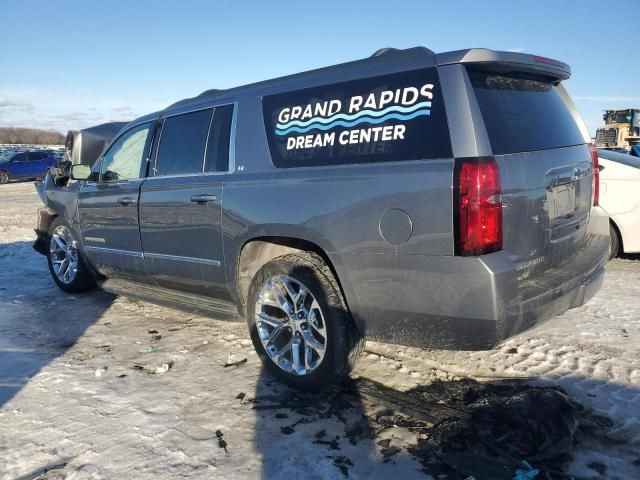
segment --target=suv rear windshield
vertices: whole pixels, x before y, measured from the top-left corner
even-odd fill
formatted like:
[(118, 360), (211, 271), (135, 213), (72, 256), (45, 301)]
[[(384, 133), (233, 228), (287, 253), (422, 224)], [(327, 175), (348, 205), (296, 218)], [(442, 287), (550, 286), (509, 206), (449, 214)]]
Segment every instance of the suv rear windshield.
[(557, 87), (543, 80), (514, 74), (489, 73), (480, 71), (468, 71), (480, 107), (493, 152), (495, 155), (556, 148), (584, 144), (584, 139), (579, 128), (558, 91)]

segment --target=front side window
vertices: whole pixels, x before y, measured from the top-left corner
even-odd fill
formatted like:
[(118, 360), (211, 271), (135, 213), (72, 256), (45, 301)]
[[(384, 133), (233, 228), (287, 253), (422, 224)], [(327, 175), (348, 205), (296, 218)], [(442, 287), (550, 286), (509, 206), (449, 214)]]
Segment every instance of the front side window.
[(133, 128), (121, 136), (109, 149), (103, 157), (100, 177), (101, 181), (109, 181), (133, 179), (140, 177), (147, 139), (152, 126), (150, 122)]
[(165, 119), (161, 135), (156, 162), (156, 176), (181, 175), (203, 173), (205, 147), (212, 116), (212, 109), (199, 111), (170, 117)]

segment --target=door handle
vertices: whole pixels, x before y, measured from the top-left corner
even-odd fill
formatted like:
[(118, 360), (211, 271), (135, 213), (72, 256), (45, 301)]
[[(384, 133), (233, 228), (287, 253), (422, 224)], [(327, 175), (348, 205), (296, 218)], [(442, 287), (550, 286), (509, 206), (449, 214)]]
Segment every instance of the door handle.
[(216, 201), (216, 196), (211, 194), (199, 194), (197, 195), (193, 195), (191, 198), (191, 202), (197, 203), (199, 204), (206, 203), (210, 203)]
[(135, 204), (136, 202), (137, 201), (133, 198), (129, 197), (122, 197), (117, 200), (118, 203), (124, 206), (127, 206), (131, 204)]

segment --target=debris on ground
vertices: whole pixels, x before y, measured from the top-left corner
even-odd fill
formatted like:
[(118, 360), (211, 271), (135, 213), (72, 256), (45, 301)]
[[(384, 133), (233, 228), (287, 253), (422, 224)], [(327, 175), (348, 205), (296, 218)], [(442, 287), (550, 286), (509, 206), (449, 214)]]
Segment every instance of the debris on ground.
[[(611, 421), (590, 412), (559, 387), (536, 386), (517, 381), (482, 383), (468, 378), (454, 381), (438, 381), (402, 392), (365, 378), (360, 378), (336, 387), (330, 387), (319, 394), (285, 390), (280, 394), (258, 396), (252, 400), (254, 409), (288, 409), (305, 416), (293, 425), (281, 427), (281, 432), (286, 435), (294, 434), (296, 425), (333, 417), (343, 423), (345, 435), (353, 445), (373, 438), (386, 462), (404, 449), (421, 463), (424, 473), (434, 476), (445, 475), (448, 480), (462, 480), (472, 476), (477, 480), (541, 480), (570, 478), (565, 472), (578, 435), (596, 429), (602, 431), (611, 426)], [(392, 445), (389, 438), (376, 440), (385, 430), (403, 428), (416, 439), (406, 447)], [(323, 429), (316, 433), (314, 443), (339, 450), (339, 441), (324, 438), (327, 432)], [(345, 464), (337, 465), (344, 475)], [(354, 420), (353, 413), (360, 413)]]
[(526, 461), (521, 461), (523, 468), (518, 468), (515, 473), (513, 480), (531, 480), (535, 479), (540, 472), (539, 470), (534, 468)]
[(587, 465), (587, 467), (595, 471), (599, 474), (601, 475), (605, 475), (607, 470), (607, 466), (606, 465), (602, 463), (597, 461), (593, 461)]
[(158, 365), (145, 365), (135, 364), (131, 367), (135, 370), (142, 371), (148, 374), (162, 374), (168, 372), (173, 366), (174, 362), (170, 360), (170, 361), (165, 362)]
[(107, 366), (102, 366), (104, 367), (97, 368), (95, 371), (94, 375), (97, 377), (101, 377), (107, 372), (108, 368)]
[(29, 475), (21, 477), (21, 478), (17, 480), (43, 480), (46, 478), (54, 478), (47, 474), (51, 473), (49, 472), (54, 472), (58, 470), (64, 470), (68, 464), (65, 462), (57, 464), (51, 465), (44, 467), (33, 473)]
[(154, 350), (155, 349), (151, 346), (147, 346), (139, 348), (138, 352), (141, 354), (152, 353)]
[(247, 358), (243, 358), (243, 359), (236, 361), (228, 362), (222, 366), (225, 368), (239, 366), (244, 364), (247, 363), (248, 359)]
[(170, 361), (157, 366), (154, 371), (148, 372), (151, 373), (156, 374), (160, 374), (168, 372), (172, 367), (174, 362)]
[(215, 433), (217, 438), (218, 438), (218, 446), (223, 449), (227, 452), (227, 443), (224, 439), (223, 437), (224, 435), (222, 431), (218, 429)]

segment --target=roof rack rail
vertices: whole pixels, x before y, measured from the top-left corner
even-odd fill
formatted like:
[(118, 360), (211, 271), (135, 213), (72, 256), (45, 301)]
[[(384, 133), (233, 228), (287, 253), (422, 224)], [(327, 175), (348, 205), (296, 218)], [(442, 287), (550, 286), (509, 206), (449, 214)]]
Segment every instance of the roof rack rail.
[(186, 104), (194, 100), (204, 97), (214, 97), (220, 95), (226, 91), (222, 89), (209, 89), (202, 92), (196, 96), (178, 101), (165, 108), (170, 108), (179, 106), (183, 104)]
[(435, 52), (427, 48), (422, 46), (417, 46), (419, 47), (415, 47), (404, 49), (400, 49), (392, 47), (387, 47), (381, 48), (374, 52), (370, 57), (370, 58), (382, 56), (409, 52), (410, 51), (420, 51), (428, 55), (435, 55)]

